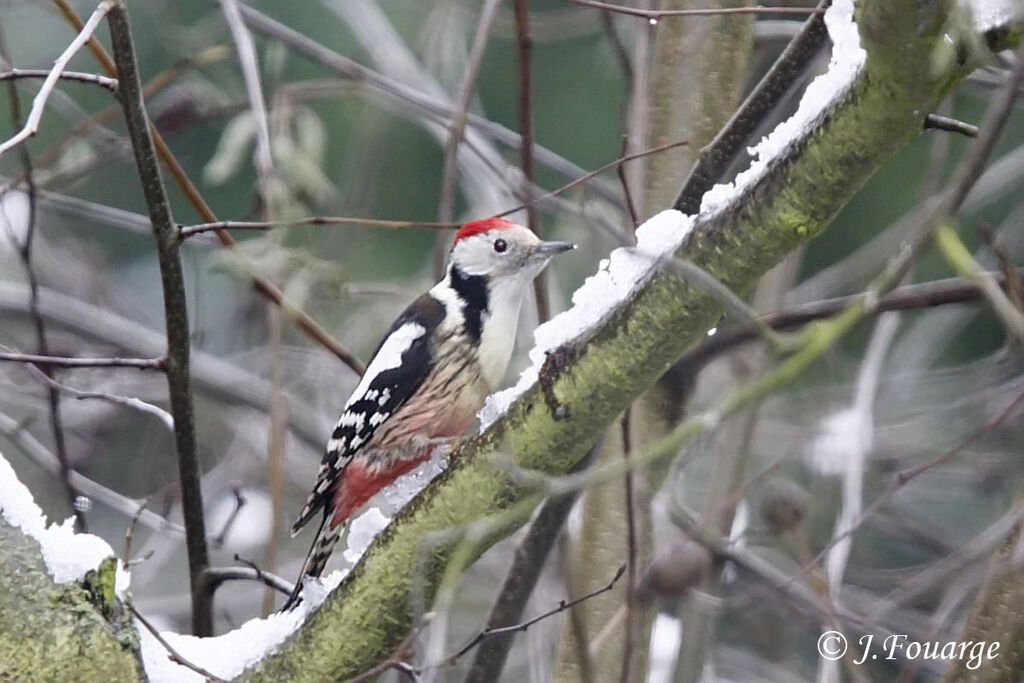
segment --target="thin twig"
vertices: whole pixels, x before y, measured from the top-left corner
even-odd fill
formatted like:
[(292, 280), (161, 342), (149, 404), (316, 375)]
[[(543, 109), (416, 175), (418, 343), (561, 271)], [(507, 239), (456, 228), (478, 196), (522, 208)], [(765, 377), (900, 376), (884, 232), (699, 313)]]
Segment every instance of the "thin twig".
[(156, 629), (135, 607), (131, 599), (126, 599), (125, 603), (135, 617), (153, 636), (158, 642), (167, 652), (170, 660), (193, 671), (198, 674), (205, 677), (209, 681), (214, 681), (218, 683), (227, 683), (227, 679), (222, 679), (203, 668), (183, 658), (162, 636)]
[(420, 633), (418, 627), (412, 630), (403, 640), (392, 655), (382, 662), (353, 677), (346, 679), (344, 683), (361, 683), (374, 680), (382, 674), (390, 670), (395, 670), (405, 675), (412, 681), (419, 681), (419, 674), (403, 660), (413, 655), (413, 644)]
[[(297, 219), (277, 221), (239, 221), (225, 220), (179, 227), (177, 232), (182, 240), (200, 234), (222, 230), (244, 230), (263, 231), (288, 226), (353, 225), (399, 229), (458, 229), (462, 224), (436, 221), (408, 221), (339, 216), (312, 216)], [(562, 194), (615, 167), (619, 167), (630, 161), (688, 144), (688, 141), (677, 141), (618, 158), (550, 192), (532, 199), (533, 204), (538, 204), (548, 199)], [(526, 209), (526, 203), (494, 214), (498, 216), (505, 216)]]
[[(530, 23), (527, 0), (514, 0), (514, 13), (517, 43), (517, 56), (518, 62), (517, 77), (518, 120), (520, 135), (520, 167), (526, 182), (526, 197), (527, 227), (540, 237), (540, 230), (531, 190), (535, 179), (533, 156), (532, 73), (532, 39), (530, 33)], [(533, 282), (538, 321), (542, 323), (550, 319), (550, 303), (548, 299), (545, 274), (540, 273)]]
[[(35, 332), (37, 353), (46, 356), (50, 353), (45, 323), (39, 309), (39, 283), (33, 263), (33, 248), (35, 243), (38, 193), (32, 159), (27, 146), (19, 146), (19, 155), (26, 186), (29, 206), (26, 229), (21, 243), (12, 234), (11, 239), (17, 251), (25, 271), (28, 288), (28, 308)], [(87, 532), (87, 521), (84, 509), (77, 504), (78, 493), (71, 483), (69, 458), (67, 449), (59, 394), (51, 388), (47, 392), (50, 422), (59, 469), (60, 481), (75, 521), (76, 531)], [(12, 123), (15, 128), (21, 127), (20, 98), (14, 82), (10, 81), (8, 85)], [(0, 33), (0, 53), (6, 66), (11, 64), (5, 36)], [(53, 367), (47, 367), (42, 370), (47, 378), (52, 377)]]
[[(535, 205), (551, 197), (558, 196), (579, 185), (612, 168), (621, 167), (627, 162), (690, 144), (686, 139), (657, 146), (635, 153), (623, 156), (605, 164), (546, 194), (530, 199)], [(524, 203), (496, 214), (498, 216), (505, 216), (527, 208), (528, 204)]]
[[(635, 644), (635, 610), (637, 579), (637, 564), (638, 548), (634, 501), (634, 487), (633, 470), (626, 470), (623, 480), (625, 489), (625, 507), (627, 527), (627, 575), (624, 636), (620, 682), (627, 683), (632, 680), (632, 675)], [(632, 409), (628, 408), (620, 421), (620, 426), (623, 448), (623, 458), (628, 461), (632, 453), (631, 415)]]
[(155, 417), (172, 433), (174, 429), (173, 418), (168, 412), (157, 406), (137, 398), (112, 394), (105, 392), (80, 390), (54, 379), (35, 364), (26, 364), (27, 368), (35, 374), (50, 387), (61, 392), (67, 393), (77, 399), (83, 400), (88, 399), (97, 399), (128, 407), (138, 411), (146, 413)]
[[(498, 10), (502, 0), (486, 0), (482, 6), (474, 40), (467, 61), (465, 72), (459, 86), (458, 97), (449, 125), (449, 132), (445, 145), (441, 188), (438, 203), (438, 221), (443, 222), (452, 222), (457, 171), (458, 149), (464, 136), (468, 111), (492, 26), (498, 14)], [(446, 237), (439, 236), (435, 248), (435, 275), (439, 280), (442, 273), (445, 248), (447, 241)]]
[(632, 89), (632, 84), (634, 76), (634, 72), (629, 54), (623, 41), (616, 30), (612, 12), (605, 11), (601, 13), (601, 20), (604, 31), (612, 46), (615, 57), (623, 74), (626, 84), (625, 92), (630, 92)]
[(111, 10), (108, 20), (113, 50), (120, 81), (120, 94), (126, 125), (154, 232), (163, 293), (167, 343), (166, 371), (171, 411), (174, 417), (175, 436), (192, 596), (192, 632), (198, 636), (212, 636), (212, 606), (200, 589), (202, 572), (209, 565), (203, 508), (189, 364), (190, 342), (187, 302), (177, 236), (142, 98), (141, 86), (127, 12), (123, 2), (118, 2)]
[(247, 500), (242, 494), (240, 489), (237, 485), (232, 487), (231, 492), (233, 495), (235, 504), (218, 533), (210, 539), (216, 548), (223, 546), (228, 533), (235, 522), (241, 510), (246, 505)]
[(294, 590), (294, 585), (282, 577), (262, 569), (253, 561), (241, 557), (236, 553), (234, 557), (235, 561), (245, 564), (247, 567), (208, 567), (204, 573), (205, 589), (212, 593), (223, 583), (230, 581), (253, 581), (262, 583), (266, 586), (285, 595), (291, 595)]
[[(288, 403), (284, 390), (286, 373), (282, 356), (282, 323), (279, 309), (266, 305), (267, 323), (269, 336), (268, 361), (270, 368), (270, 400), (268, 408), (269, 418), (267, 444), (267, 460), (266, 474), (267, 488), (271, 502), (271, 517), (266, 521), (268, 536), (264, 554), (264, 563), (272, 572), (277, 570), (279, 543), (279, 520), (286, 515), (284, 499), (284, 467), (286, 446)], [(264, 595), (262, 613), (265, 617), (274, 611), (275, 595), (268, 589)]]
[[(138, 509), (131, 518), (125, 532), (124, 551), (122, 559), (122, 568), (127, 571), (132, 565), (138, 563), (131, 561), (132, 543), (137, 524), (140, 518), (148, 504), (148, 499), (144, 499), (139, 505)], [(149, 554), (142, 556), (139, 561), (143, 561)]]
[(612, 590), (617, 582), (626, 573), (626, 565), (622, 565), (608, 584), (571, 601), (561, 600), (558, 606), (531, 619), (519, 624), (504, 627), (487, 629), (479, 633), (470, 641), (455, 653), (444, 660), (442, 665), (451, 665), (473, 648), (486, 639), (524, 632), (531, 626), (543, 620), (572, 608), (579, 604), (592, 598)]
[[(623, 192), (632, 229), (634, 233), (639, 224), (639, 216), (628, 181), (625, 163), (617, 165), (617, 173)], [(622, 158), (628, 156), (626, 153), (629, 142), (629, 135), (627, 134), (622, 136)]]
[(397, 229), (455, 229), (461, 226), (457, 223), (405, 221), (337, 216), (313, 216), (298, 219), (277, 221), (236, 221), (226, 220), (179, 227), (179, 237), (183, 239), (200, 234), (225, 230), (246, 230), (263, 231), (286, 226), (352, 225), (356, 225)]
[(113, 7), (113, 0), (103, 0), (82, 27), (74, 39), (57, 59), (35, 97), (24, 126), (12, 137), (0, 144), (0, 156), (12, 148), (36, 134), (48, 100), (66, 66), (74, 56), (90, 39), (103, 18)]
[[(516, 548), (509, 568), (487, 620), (487, 628), (503, 627), (520, 621), (527, 602), (533, 592), (549, 554), (579, 496), (579, 491), (568, 495), (549, 498), (541, 506), (522, 540)], [(512, 644), (511, 639), (491, 639), (480, 643), (462, 683), (489, 683), (499, 679)], [(600, 440), (571, 470), (581, 471), (589, 467), (601, 445)]]
[(793, 15), (821, 14), (823, 10), (816, 8), (794, 7), (775, 7), (753, 6), (729, 8), (707, 9), (653, 10), (646, 10), (592, 0), (566, 0), (570, 3), (621, 14), (643, 18), (656, 21), (666, 18), (688, 16), (708, 16), (738, 14), (760, 14)]
[(979, 131), (978, 127), (958, 120), (953, 118), (930, 113), (926, 118), (923, 126), (925, 130), (933, 129), (956, 133), (972, 138), (977, 137)]
[(294, 589), (294, 585), (282, 577), (255, 567), (208, 567), (205, 572), (208, 588), (212, 592), (223, 583), (231, 581), (249, 581), (258, 582), (279, 593), (286, 596), (291, 595)]
[(166, 359), (162, 358), (93, 358), (59, 357), (46, 355), (0, 352), (0, 362), (9, 362), (30, 363), (43, 367), (85, 368), (90, 367), (126, 367), (144, 370), (164, 370)]
[[(73, 71), (64, 71), (58, 74), (58, 79), (98, 85), (112, 92), (116, 92), (118, 84), (116, 79), (96, 74)], [(52, 72), (40, 69), (30, 69), (13, 68), (0, 73), (0, 81), (6, 81), (10, 80), (48, 78)]]

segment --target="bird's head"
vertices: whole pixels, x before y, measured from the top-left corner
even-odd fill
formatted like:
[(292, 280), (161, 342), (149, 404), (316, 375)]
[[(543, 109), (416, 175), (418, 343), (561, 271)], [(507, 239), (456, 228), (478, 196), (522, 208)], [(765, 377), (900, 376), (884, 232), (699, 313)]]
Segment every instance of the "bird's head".
[(482, 276), (493, 282), (509, 280), (525, 283), (531, 281), (547, 264), (554, 255), (575, 248), (575, 244), (568, 242), (542, 241), (527, 228), (512, 221), (501, 218), (489, 218), (467, 223), (456, 234), (449, 261), (452, 267), (458, 267), (462, 274), (469, 276)]

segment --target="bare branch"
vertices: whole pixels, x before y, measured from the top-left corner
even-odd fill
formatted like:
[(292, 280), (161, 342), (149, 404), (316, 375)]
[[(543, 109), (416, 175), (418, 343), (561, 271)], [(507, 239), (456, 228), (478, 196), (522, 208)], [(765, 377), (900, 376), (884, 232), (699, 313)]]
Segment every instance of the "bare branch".
[(131, 600), (127, 599), (125, 603), (135, 617), (153, 636), (167, 652), (169, 657), (172, 661), (193, 671), (204, 677), (209, 681), (213, 681), (217, 683), (228, 683), (225, 679), (220, 678), (203, 668), (190, 662), (182, 657), (161, 635), (156, 629), (135, 607)]
[[(464, 136), (468, 110), (492, 26), (497, 16), (501, 0), (487, 0), (481, 10), (476, 33), (467, 62), (466, 69), (460, 84), (456, 108), (450, 120), (448, 137), (445, 144), (441, 188), (438, 203), (438, 220), (444, 222), (450, 222), (453, 218), (453, 210), (456, 180), (458, 149)], [(439, 236), (435, 246), (434, 258), (435, 274), (440, 280), (448, 240)]]
[(7, 352), (0, 352), (0, 362), (10, 362), (29, 363), (44, 367), (86, 368), (91, 367), (126, 367), (144, 370), (165, 370), (166, 359), (162, 358), (145, 359), (141, 358), (85, 358), (65, 357)]
[(98, 399), (125, 406), (150, 415), (157, 418), (172, 434), (174, 430), (173, 417), (166, 411), (157, 406), (137, 398), (117, 395), (105, 392), (79, 390), (52, 378), (34, 364), (28, 364), (27, 367), (51, 388), (61, 391), (81, 400), (86, 399)]
[[(58, 74), (58, 79), (93, 84), (100, 86), (112, 92), (116, 92), (118, 84), (116, 79), (96, 74), (73, 71), (64, 71)], [(38, 69), (28, 69), (13, 68), (0, 73), (0, 81), (6, 81), (10, 80), (48, 78), (53, 71)]]
[(113, 0), (105, 0), (98, 5), (96, 9), (85, 23), (75, 38), (58, 58), (43, 83), (33, 101), (32, 107), (24, 125), (20, 131), (6, 141), (0, 144), (0, 158), (7, 151), (36, 134), (48, 100), (65, 68), (72, 58), (91, 38), (102, 19), (113, 7)]
[(972, 138), (977, 137), (979, 128), (977, 126), (960, 121), (956, 119), (935, 114), (929, 114), (926, 118), (923, 126), (925, 130), (939, 130), (956, 133)]
[(445, 659), (442, 665), (453, 665), (457, 660), (486, 639), (524, 632), (531, 626), (541, 621), (571, 608), (592, 598), (612, 590), (617, 582), (626, 573), (626, 566), (622, 565), (608, 584), (571, 601), (561, 600), (557, 607), (534, 617), (522, 623), (504, 627), (487, 629), (477, 634), (474, 638), (452, 655)]
[(275, 574), (263, 570), (254, 563), (235, 554), (234, 559), (248, 566), (244, 567), (208, 567), (204, 573), (205, 581), (205, 589), (212, 594), (221, 584), (230, 581), (253, 581), (261, 583), (286, 596), (291, 595), (294, 590), (294, 584)]
[(702, 9), (662, 10), (646, 10), (592, 0), (566, 0), (574, 4), (656, 21), (665, 18), (687, 16), (708, 16), (734, 14), (759, 14), (792, 15), (822, 14), (824, 10), (819, 8), (791, 7), (775, 7), (753, 6), (729, 8)]

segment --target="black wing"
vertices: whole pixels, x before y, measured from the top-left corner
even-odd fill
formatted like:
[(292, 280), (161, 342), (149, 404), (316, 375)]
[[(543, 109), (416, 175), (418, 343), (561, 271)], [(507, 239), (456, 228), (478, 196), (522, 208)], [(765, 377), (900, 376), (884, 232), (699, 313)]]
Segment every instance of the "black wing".
[[(439, 326), (444, 317), (444, 305), (427, 292), (413, 302), (395, 321), (376, 350), (363, 379), (350, 397), (333, 431), (325, 452), (315, 485), (291, 531), (294, 535), (320, 510), (330, 506), (336, 485), (349, 461), (361, 446), (371, 439), (378, 426), (394, 413), (414, 395), (428, 375), (432, 367), (429, 343), (431, 332)], [(400, 360), (394, 367), (378, 368), (397, 362), (394, 358), (385, 357), (402, 348)], [(393, 348), (385, 349), (390, 340)]]

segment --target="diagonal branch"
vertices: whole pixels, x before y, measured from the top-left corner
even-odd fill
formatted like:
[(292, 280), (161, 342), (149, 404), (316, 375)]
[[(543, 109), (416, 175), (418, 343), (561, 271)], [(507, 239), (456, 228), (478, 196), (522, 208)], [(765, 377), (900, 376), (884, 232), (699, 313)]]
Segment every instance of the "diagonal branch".
[[(547, 344), (532, 355), (544, 366), (537, 382), (529, 383), (491, 426), (461, 449), (460, 457), (403, 511), (317, 612), (274, 653), (245, 673), (247, 681), (337, 679), (363, 671), (390, 655), (408, 632), (412, 621), (408, 600), (413, 587), (428, 599), (434, 596), (454, 547), (421, 547), (421, 539), (509, 509), (534, 494), (511, 479), (490, 454), (499, 453), (522, 468), (560, 475), (574, 466), (602, 432), (716, 321), (721, 311), (714, 299), (670, 270), (642, 274), (617, 303), (593, 299), (569, 312), (553, 320), (541, 334), (551, 334), (558, 326), (570, 341), (560, 346)], [(787, 253), (823, 231), (833, 216), (886, 159), (920, 135), (924, 117), (970, 71), (953, 60), (936, 69), (933, 50), (942, 47), (948, 4), (938, 0), (864, 0), (858, 4), (859, 32), (868, 56), (864, 62), (844, 34), (845, 72), (831, 75), (827, 96), (808, 105), (803, 125), (790, 126), (791, 137), (747, 176), (719, 210), (695, 217), (688, 235), (682, 233), (691, 219), (668, 211), (637, 232), (643, 236), (663, 221), (679, 230), (674, 256), (694, 262), (735, 291), (742, 291)], [(1016, 23), (988, 35), (995, 47), (1012, 46), (1021, 36)], [(862, 312), (855, 309), (831, 327), (846, 329)], [(814, 343), (830, 344), (838, 333), (834, 330)], [(615, 252), (610, 261), (625, 264), (626, 252)], [(800, 370), (798, 363), (779, 370)], [(850, 1), (838, 9), (852, 11)]]
[[(806, 71), (828, 40), (822, 13), (817, 13), (808, 19), (801, 30), (712, 141), (702, 149), (699, 156), (675, 202), (675, 208), (685, 213), (696, 213), (700, 208), (700, 199), (715, 183), (719, 182), (751, 136)], [(824, 9), (831, 4), (831, 0), (822, 0), (817, 8)]]

